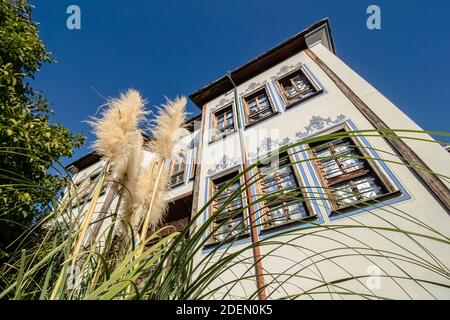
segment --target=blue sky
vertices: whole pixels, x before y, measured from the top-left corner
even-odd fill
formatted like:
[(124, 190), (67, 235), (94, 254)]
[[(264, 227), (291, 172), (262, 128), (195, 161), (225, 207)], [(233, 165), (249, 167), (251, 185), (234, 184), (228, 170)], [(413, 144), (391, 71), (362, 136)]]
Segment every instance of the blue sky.
[[(423, 1), (403, 0), (378, 1), (310, 1), (245, 1), (241, 0), (213, 1), (182, 1), (162, 0), (141, 1), (71, 0), (34, 0), (34, 19), (40, 23), (39, 27), (42, 38), (58, 63), (43, 66), (34, 83), (54, 105), (54, 120), (88, 137), (86, 145), (75, 152), (74, 158), (62, 160), (65, 164), (89, 151), (92, 138), (88, 124), (84, 123), (105, 100), (100, 96), (111, 97), (131, 87), (138, 89), (149, 101), (149, 109), (162, 103), (165, 96), (188, 95), (233, 69), (271, 48), (314, 22), (329, 16), (338, 56), (391, 100), (426, 130), (449, 131), (450, 71), (450, 40), (449, 36), (450, 0)], [(67, 30), (66, 25), (66, 7), (76, 3), (81, 9), (81, 30)], [(381, 30), (366, 29), (366, 8), (371, 4), (377, 4), (381, 9)], [(199, 110), (189, 101), (188, 111), (194, 115)]]

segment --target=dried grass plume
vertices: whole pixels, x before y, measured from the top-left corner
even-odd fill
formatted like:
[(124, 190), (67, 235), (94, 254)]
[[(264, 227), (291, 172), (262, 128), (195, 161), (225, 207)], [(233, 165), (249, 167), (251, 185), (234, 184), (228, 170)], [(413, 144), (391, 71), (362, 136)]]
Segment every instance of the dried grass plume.
[(143, 108), (146, 102), (137, 91), (130, 88), (127, 92), (123, 93), (117, 98), (110, 99), (107, 104), (107, 108), (102, 114), (100, 118), (94, 118), (89, 122), (93, 128), (93, 132), (96, 137), (93, 147), (96, 152), (105, 160), (109, 162), (112, 170), (112, 177), (115, 182), (112, 189), (114, 193), (122, 186), (124, 196), (123, 209), (121, 213), (121, 219), (128, 221), (133, 213), (136, 194), (137, 193), (136, 184), (138, 178), (143, 155), (143, 138), (139, 127), (145, 120), (145, 116), (149, 113)]
[(183, 151), (179, 147), (179, 143), (189, 132), (184, 126), (186, 119), (186, 97), (182, 96), (183, 97), (178, 97), (174, 100), (167, 100), (163, 107), (158, 109), (158, 116), (153, 120), (154, 124), (150, 130), (153, 138), (150, 144), (151, 150), (158, 156), (165, 160), (177, 158), (179, 157), (179, 153)]
[[(165, 199), (165, 196), (168, 190), (168, 175), (166, 174), (161, 175), (159, 183), (155, 183), (157, 179), (158, 169), (153, 160), (149, 165), (142, 169), (138, 179), (136, 187), (137, 191), (136, 196), (136, 204), (140, 205), (141, 210), (135, 210), (135, 213), (131, 219), (131, 224), (135, 230), (138, 230), (144, 219), (146, 214), (149, 214), (149, 226), (152, 230), (162, 223), (166, 214), (168, 205)], [(151, 211), (147, 212), (151, 201), (151, 197), (154, 192), (155, 195)]]
[(125, 170), (127, 160), (133, 151), (136, 141), (141, 135), (139, 127), (148, 112), (144, 108), (145, 102), (137, 91), (133, 89), (129, 89), (126, 93), (122, 93), (119, 98), (110, 99), (107, 104), (107, 109), (100, 118), (94, 118), (89, 122), (93, 128), (93, 132), (96, 138), (92, 148), (104, 159), (110, 162), (119, 169)]

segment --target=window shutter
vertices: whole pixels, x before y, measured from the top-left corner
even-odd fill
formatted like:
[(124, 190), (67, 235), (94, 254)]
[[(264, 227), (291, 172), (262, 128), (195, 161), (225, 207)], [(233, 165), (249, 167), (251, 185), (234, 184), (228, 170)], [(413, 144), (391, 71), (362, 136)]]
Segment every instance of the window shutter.
[(214, 140), (216, 138), (217, 120), (217, 115), (214, 111), (211, 116), (211, 124), (210, 128), (211, 132), (211, 140)]
[(189, 177), (190, 180), (194, 178), (195, 174), (196, 163), (197, 155), (197, 149), (193, 143), (193, 146), (191, 150), (191, 169)]
[(278, 80), (276, 83), (278, 87), (279, 92), (281, 92), (282, 98), (285, 104), (285, 106), (289, 105), (289, 101), (285, 93), (284, 87), (282, 85)]

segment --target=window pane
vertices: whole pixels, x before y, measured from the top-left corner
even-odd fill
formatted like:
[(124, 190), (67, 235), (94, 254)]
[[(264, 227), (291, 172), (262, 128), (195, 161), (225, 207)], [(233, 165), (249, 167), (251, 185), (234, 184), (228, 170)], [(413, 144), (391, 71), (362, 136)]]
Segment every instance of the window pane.
[(355, 180), (355, 184), (359, 192), (363, 198), (372, 198), (377, 196), (383, 194), (383, 189), (379, 182), (374, 177), (370, 176), (366, 176), (359, 179)]
[(322, 169), (323, 172), (326, 179), (330, 179), (341, 175), (343, 174), (342, 170), (340, 169), (335, 159), (331, 160), (321, 161)]
[(291, 174), (281, 180), (280, 184), (281, 184), (282, 189), (286, 190), (287, 189), (295, 189), (297, 186), (294, 176)]
[(353, 142), (346, 140), (341, 140), (340, 142), (341, 144), (335, 146), (335, 151), (337, 156), (341, 157), (339, 160), (342, 166), (346, 172), (354, 171), (360, 169), (364, 167), (364, 160), (357, 158), (351, 158), (355, 156), (359, 156), (359, 154), (356, 149), (356, 148), (350, 145)]
[(249, 114), (255, 113), (260, 109), (255, 105), (251, 106), (250, 106), (248, 110), (249, 110)]
[(346, 172), (349, 172), (364, 168), (364, 163), (361, 159), (355, 158), (347, 158), (343, 159), (340, 159), (341, 163), (341, 164)]
[(336, 200), (337, 203), (339, 207), (349, 204), (351, 204), (358, 201), (357, 197), (353, 192), (350, 182), (346, 182), (337, 185), (333, 187)]
[(248, 119), (249, 123), (251, 123), (267, 117), (273, 113), (269, 100), (265, 91), (261, 91), (257, 96), (247, 99), (248, 113)]
[(277, 207), (279, 208), (272, 209), (269, 214), (270, 216), (270, 223), (272, 226), (276, 226), (288, 223), (289, 222), (287, 217), (284, 211), (284, 208), (282, 207)]
[(226, 110), (221, 110), (220, 113), (216, 113), (215, 116), (216, 124), (215, 126), (216, 132), (214, 132), (214, 139), (217, 139), (222, 137), (229, 133), (233, 132), (234, 130), (234, 126), (233, 111), (231, 106), (224, 109)]
[(223, 224), (223, 225), (218, 228), (213, 237), (215, 241), (221, 241), (226, 240), (243, 233), (244, 227), (243, 217), (242, 216), (237, 218)]
[(279, 188), (278, 190), (278, 186), (277, 184), (272, 182), (273, 183), (270, 183), (266, 184), (264, 188), (264, 192), (269, 193), (278, 192)]
[[(238, 211), (243, 207), (241, 194), (233, 195), (235, 191), (239, 190), (240, 186), (240, 182), (236, 181), (219, 194), (212, 207), (213, 209), (212, 213), (215, 214), (214, 218), (216, 226), (223, 221), (231, 218), (232, 216), (237, 214), (238, 216), (233, 218), (233, 220), (228, 221), (214, 234), (213, 238), (217, 241), (222, 241), (229, 235), (237, 235), (243, 228), (243, 213)], [(214, 190), (216, 192), (226, 185), (233, 177), (226, 180), (214, 183)], [(226, 208), (221, 207), (227, 203)], [(233, 196), (233, 200), (229, 198)], [(217, 211), (222, 208), (220, 212)], [(232, 201), (229, 203), (226, 201)]]
[(183, 180), (183, 176), (181, 173), (180, 175), (172, 176), (170, 180), (170, 184), (172, 185), (181, 183)]
[(262, 109), (267, 108), (271, 105), (269, 105), (269, 101), (266, 99), (262, 100), (261, 100), (259, 104), (259, 108)]
[(285, 224), (309, 216), (309, 214), (305, 206), (303, 201), (293, 202), (295, 200), (304, 198), (303, 197), (298, 189), (298, 184), (292, 166), (289, 166), (289, 159), (286, 154), (282, 154), (276, 168), (270, 171), (270, 165), (266, 165), (265, 167), (260, 167), (263, 177), (263, 192), (269, 195), (271, 194), (277, 199), (271, 199), (265, 202), (268, 212), (268, 222), (269, 226), (275, 226)]
[(316, 149), (316, 155), (319, 157), (328, 157), (332, 155), (329, 147), (319, 147), (317, 148)]
[(354, 203), (366, 199), (373, 198), (377, 196), (382, 195), (384, 191), (382, 186), (376, 178), (372, 176), (366, 176), (352, 180), (355, 187), (356, 187), (357, 191), (353, 191), (350, 181), (334, 186), (334, 192), (338, 202), (338, 205), (341, 206)]
[(267, 100), (267, 97), (265, 93), (261, 93), (261, 94), (257, 96), (259, 97), (257, 97), (259, 101), (259, 103), (261, 103)]
[(272, 110), (268, 109), (264, 111), (260, 113), (259, 119), (260, 118), (262, 118), (267, 117), (272, 114)]
[(282, 82), (282, 86), (285, 91), (288, 91), (293, 89), (293, 87), (290, 81), (289, 80), (285, 80), (287, 81)]
[(352, 157), (362, 157), (361, 152), (352, 139), (348, 138), (339, 138), (314, 148), (315, 152), (318, 157), (323, 156), (332, 158), (330, 159), (323, 159), (317, 160), (324, 178), (327, 180), (327, 185), (331, 188), (335, 202), (337, 208), (363, 201), (366, 199), (375, 197), (382, 195), (386, 192), (386, 188), (371, 167), (366, 159)]
[[(241, 208), (242, 207), (242, 203), (240, 197), (237, 197), (237, 198), (233, 200), (229, 203), (228, 204), (225, 210), (226, 211), (230, 212)], [(228, 199), (228, 197), (219, 202), (218, 201), (219, 207), (223, 205)]]
[(179, 158), (178, 161), (174, 162), (173, 165), (170, 180), (169, 182), (170, 186), (177, 185), (184, 181), (184, 173), (186, 165), (184, 156), (180, 156), (180, 160)]
[(288, 206), (289, 210), (290, 218), (293, 220), (300, 220), (309, 217), (309, 215), (303, 202), (298, 202), (300, 203), (291, 204)]
[(299, 221), (309, 217), (309, 215), (303, 202), (300, 202), (287, 205), (275, 207), (270, 209), (269, 214), (270, 218), (270, 222), (269, 222), (271, 226), (276, 226), (281, 225), (295, 221)]
[(299, 71), (295, 74), (291, 75), (287, 78), (281, 81), (284, 92), (290, 104), (301, 100), (316, 92), (317, 91), (308, 78), (304, 75), (302, 71)]
[(303, 75), (299, 75), (295, 77), (294, 77), (293, 81), (299, 91), (299, 92), (303, 93), (308, 91), (312, 89), (312, 86), (308, 79)]
[[(341, 175), (343, 173), (339, 167), (337, 163), (336, 159), (322, 159), (320, 160), (321, 168), (322, 170), (325, 178), (328, 179)], [(325, 158), (333, 156), (329, 147), (321, 147), (317, 149), (316, 150), (316, 154), (317, 158)]]
[(322, 170), (326, 179), (330, 179), (336, 177), (345, 173), (349, 173), (361, 169), (365, 167), (364, 159), (352, 158), (360, 155), (356, 148), (351, 145), (352, 141), (345, 139), (338, 139), (331, 142), (332, 148), (329, 144), (327, 147), (321, 146), (316, 149), (316, 154), (318, 158), (334, 157), (337, 159), (321, 159), (320, 162)]
[(184, 170), (184, 164), (182, 163), (178, 163), (180, 164), (175, 164), (173, 170), (173, 174), (177, 174), (177, 173), (185, 171)]
[(297, 76), (292, 77), (292, 80), (296, 86), (300, 85), (298, 84), (301, 83), (301, 79), (300, 75), (295, 75)]

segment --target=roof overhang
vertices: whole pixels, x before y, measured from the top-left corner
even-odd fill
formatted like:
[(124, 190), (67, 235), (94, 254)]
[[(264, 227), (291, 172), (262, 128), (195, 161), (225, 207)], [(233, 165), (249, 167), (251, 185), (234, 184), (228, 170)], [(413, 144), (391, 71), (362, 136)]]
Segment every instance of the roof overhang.
[(85, 168), (89, 167), (90, 166), (99, 161), (100, 161), (100, 156), (94, 152), (90, 152), (66, 166), (66, 168), (69, 172), (73, 174), (77, 173)]
[[(272, 49), (266, 52), (229, 73), (236, 85), (239, 85), (292, 56), (313, 45), (320, 42), (332, 52), (335, 53), (335, 49), (328, 18), (324, 18), (286, 40)], [(203, 105), (222, 94), (227, 92), (233, 89), (233, 85), (230, 81), (227, 75), (223, 76), (205, 87), (190, 95), (189, 98), (201, 109)]]

